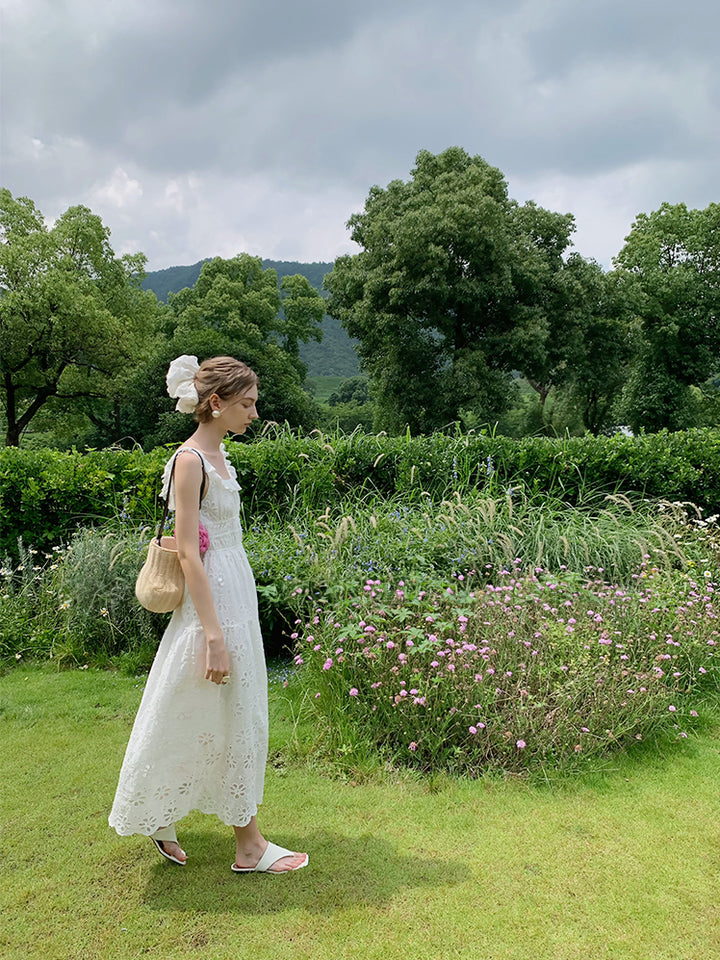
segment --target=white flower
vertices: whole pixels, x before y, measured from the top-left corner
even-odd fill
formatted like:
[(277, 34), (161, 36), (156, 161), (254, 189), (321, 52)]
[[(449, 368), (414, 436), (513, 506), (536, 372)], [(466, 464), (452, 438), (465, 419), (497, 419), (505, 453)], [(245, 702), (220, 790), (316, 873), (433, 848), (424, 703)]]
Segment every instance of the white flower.
[(166, 378), (168, 392), (171, 397), (178, 398), (176, 410), (185, 413), (193, 413), (197, 406), (199, 398), (194, 383), (194, 376), (199, 368), (197, 356), (182, 355), (171, 362)]

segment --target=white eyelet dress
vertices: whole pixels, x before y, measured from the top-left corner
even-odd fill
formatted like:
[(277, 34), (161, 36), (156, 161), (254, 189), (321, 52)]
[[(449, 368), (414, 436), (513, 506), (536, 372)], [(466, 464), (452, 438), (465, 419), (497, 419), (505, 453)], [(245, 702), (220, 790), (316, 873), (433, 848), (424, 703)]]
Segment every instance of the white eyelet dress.
[[(267, 679), (254, 580), (243, 546), (239, 512), (239, 489), (235, 471), (224, 455), (230, 479), (223, 478), (204, 457), (209, 484), (200, 511), (200, 520), (208, 531), (210, 545), (203, 560), (230, 661), (230, 679), (222, 686), (205, 679), (205, 636), (187, 589), (165, 632), (149, 674), (124, 759), (109, 822), (119, 835), (151, 834), (195, 809), (216, 815), (227, 825), (246, 826), (262, 801), (268, 741)], [(165, 467), (163, 497), (167, 497), (172, 458)], [(170, 490), (170, 508), (174, 510), (174, 495)]]

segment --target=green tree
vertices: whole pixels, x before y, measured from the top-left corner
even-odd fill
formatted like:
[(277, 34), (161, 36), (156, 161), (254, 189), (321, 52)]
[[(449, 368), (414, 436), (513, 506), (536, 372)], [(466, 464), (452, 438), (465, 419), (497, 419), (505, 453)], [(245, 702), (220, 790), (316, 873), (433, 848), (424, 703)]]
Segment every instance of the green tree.
[[(321, 326), (325, 310), (325, 302), (318, 291), (303, 274), (284, 276), (280, 283), (282, 312), (280, 318), (276, 321), (282, 347), (291, 356), (299, 361), (300, 355), (300, 342), (306, 343), (311, 340), (320, 342), (322, 338)], [(302, 370), (303, 380), (307, 373), (307, 366), (303, 364), (297, 368)], [(265, 272), (274, 273), (274, 269), (270, 268)]]
[(526, 367), (543, 349), (548, 333), (537, 299), (568, 245), (573, 218), (510, 201), (501, 171), (455, 146), (438, 155), (421, 151), (409, 182), (393, 181), (385, 189), (372, 186), (363, 211), (349, 220), (352, 239), (362, 248), (358, 255), (340, 257), (325, 282), (330, 294), (327, 312), (339, 318), (352, 337), (357, 337), (362, 365), (371, 376), (382, 426), (397, 432), (408, 424), (413, 431), (426, 432), (458, 419), (461, 411), (473, 418), (492, 419), (506, 406), (511, 389), (509, 371)]
[(157, 299), (140, 288), (145, 260), (141, 254), (116, 258), (109, 242), (109, 231), (86, 206), (71, 207), (48, 229), (40, 212), (28, 198), (14, 198), (6, 188), (0, 191), (0, 391), (6, 427), (6, 446), (19, 446), (23, 431), (51, 400), (57, 410), (74, 409), (81, 399), (111, 397), (114, 382), (131, 365), (152, 325)]
[(624, 395), (624, 408), (628, 422), (634, 430), (677, 429), (692, 425), (696, 406), (691, 386), (701, 387), (718, 369), (718, 354), (720, 350), (720, 204), (712, 204), (703, 210), (689, 210), (685, 204), (664, 203), (657, 211), (637, 217), (615, 264), (636, 284), (635, 314), (637, 319), (638, 357), (628, 381)]
[(596, 263), (573, 254), (568, 259), (560, 275), (564, 289), (562, 296), (566, 326), (571, 332), (565, 343), (573, 347), (564, 351), (563, 366), (559, 380), (561, 391), (576, 409), (584, 428), (596, 435), (616, 421), (616, 404), (628, 375), (629, 366), (634, 354), (634, 340), (631, 320), (632, 286), (624, 275), (615, 271), (606, 272)]
[(325, 428), (331, 431), (339, 429), (349, 434), (359, 427), (366, 432), (370, 432), (374, 425), (376, 409), (374, 400), (370, 393), (370, 384), (367, 376), (355, 376), (344, 380), (333, 393), (328, 396), (325, 412)]
[(243, 254), (231, 259), (216, 258), (203, 264), (195, 286), (169, 295), (169, 309), (164, 317), (154, 349), (128, 380), (126, 398), (122, 413), (125, 434), (147, 446), (180, 440), (187, 431), (187, 416), (173, 412), (175, 403), (165, 392), (165, 374), (170, 361), (179, 354), (196, 355), (200, 361), (213, 355), (231, 355), (243, 360), (257, 372), (261, 380), (259, 410), (262, 418), (309, 428), (316, 426), (319, 413), (317, 405), (303, 388), (306, 369), (299, 356), (299, 344), (311, 338), (318, 339), (326, 302), (303, 276), (286, 276), (279, 289), (274, 269), (264, 269), (259, 258)]
[(360, 404), (364, 404), (368, 403), (370, 399), (368, 378), (364, 376), (356, 376), (344, 380), (334, 392), (329, 395), (327, 402), (329, 406), (335, 406), (347, 403)]

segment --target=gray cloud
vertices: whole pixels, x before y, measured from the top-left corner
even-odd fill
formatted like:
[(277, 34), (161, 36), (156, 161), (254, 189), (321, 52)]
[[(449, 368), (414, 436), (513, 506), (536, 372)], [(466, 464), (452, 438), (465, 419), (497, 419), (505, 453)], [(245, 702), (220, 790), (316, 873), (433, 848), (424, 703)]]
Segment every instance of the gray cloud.
[(720, 8), (710, 0), (687, 0), (680, 4), (672, 0), (583, 0), (582, 4), (569, 0), (541, 0), (531, 6), (534, 11), (532, 36), (528, 45), (528, 52), (539, 77), (553, 77), (564, 76), (578, 68), (593, 62), (601, 62), (622, 70), (630, 63), (646, 62), (660, 62), (674, 69), (699, 59), (717, 61), (717, 37), (720, 26)]
[(680, 8), (666, 0), (583, 0), (454, 0), (369, 0), (359, 5), (329, 0), (153, 0), (0, 0), (3, 8), (3, 183), (16, 193), (29, 194), (50, 217), (72, 203), (87, 202), (111, 226), (115, 247), (145, 249), (151, 268), (244, 249), (274, 257), (330, 259), (350, 246), (343, 223), (361, 206), (370, 185), (408, 176), (418, 149), (440, 150), (457, 143), (502, 168), (513, 194), (577, 213), (579, 250), (606, 262), (618, 250), (635, 214), (669, 198), (703, 206), (717, 197), (716, 161), (720, 128), (716, 39), (720, 16), (713, 0), (689, 0)]

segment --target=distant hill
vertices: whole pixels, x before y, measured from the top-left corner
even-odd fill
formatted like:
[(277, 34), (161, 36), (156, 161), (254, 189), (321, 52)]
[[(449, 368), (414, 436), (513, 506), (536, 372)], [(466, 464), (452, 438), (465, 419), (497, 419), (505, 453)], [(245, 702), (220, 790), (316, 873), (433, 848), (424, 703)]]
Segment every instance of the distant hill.
[[(359, 373), (359, 362), (351, 339), (336, 319), (326, 316), (322, 321), (323, 338), (321, 343), (312, 342), (300, 345), (300, 355), (308, 367), (309, 376), (332, 376), (353, 377)], [(204, 260), (188, 266), (176, 266), (148, 273), (143, 283), (144, 289), (152, 290), (161, 301), (166, 302), (169, 294), (195, 285)], [(320, 262), (306, 263), (302, 262), (263, 260), (263, 267), (276, 269), (279, 283), (284, 276), (302, 274), (325, 297), (322, 285), (324, 276), (332, 269), (334, 263)]]

